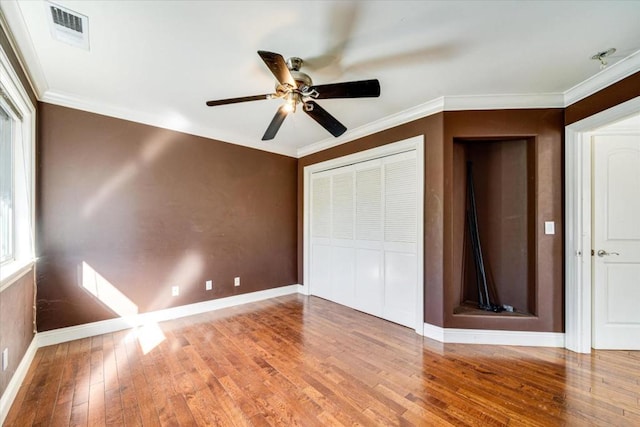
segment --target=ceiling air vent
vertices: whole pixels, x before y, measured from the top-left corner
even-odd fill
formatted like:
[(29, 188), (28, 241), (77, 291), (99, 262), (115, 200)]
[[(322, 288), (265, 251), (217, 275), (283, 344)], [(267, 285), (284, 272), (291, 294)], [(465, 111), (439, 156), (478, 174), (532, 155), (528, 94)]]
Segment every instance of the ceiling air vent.
[(53, 3), (46, 3), (48, 10), (50, 28), (52, 37), (57, 40), (78, 47), (89, 50), (88, 23), (88, 17)]

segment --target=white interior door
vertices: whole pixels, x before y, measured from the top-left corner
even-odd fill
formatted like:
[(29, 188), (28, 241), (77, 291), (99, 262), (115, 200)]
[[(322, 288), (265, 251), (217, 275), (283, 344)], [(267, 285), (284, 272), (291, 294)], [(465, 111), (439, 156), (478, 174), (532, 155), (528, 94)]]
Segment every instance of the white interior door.
[(593, 264), (593, 311), (592, 346), (597, 349), (627, 349), (640, 350), (640, 134), (638, 135), (608, 135), (594, 136), (592, 141), (593, 153), (593, 244), (594, 251)]

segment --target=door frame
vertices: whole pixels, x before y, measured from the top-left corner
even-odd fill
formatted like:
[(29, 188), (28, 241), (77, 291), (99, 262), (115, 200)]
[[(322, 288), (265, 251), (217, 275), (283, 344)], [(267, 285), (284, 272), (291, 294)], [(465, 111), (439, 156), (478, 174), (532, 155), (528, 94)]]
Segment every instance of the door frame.
[(640, 96), (565, 127), (565, 238), (565, 348), (580, 353), (590, 353), (592, 342), (592, 211), (592, 161), (591, 138), (595, 129), (640, 112)]
[(407, 139), (337, 158), (307, 166), (303, 170), (303, 272), (304, 294), (311, 295), (310, 274), (310, 197), (311, 175), (314, 173), (388, 156), (414, 150), (416, 151), (417, 181), (417, 206), (418, 210), (417, 225), (417, 258), (416, 319), (415, 332), (423, 336), (424, 322), (424, 195), (424, 135), (419, 135)]

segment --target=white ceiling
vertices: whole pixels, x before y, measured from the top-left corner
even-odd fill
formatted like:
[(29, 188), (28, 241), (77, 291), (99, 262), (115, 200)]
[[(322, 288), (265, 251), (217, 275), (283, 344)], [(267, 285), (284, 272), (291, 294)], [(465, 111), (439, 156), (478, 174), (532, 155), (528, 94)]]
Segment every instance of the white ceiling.
[[(41, 100), (294, 156), (321, 147), (344, 141), (427, 113), (432, 109), (493, 106), (565, 106), (568, 91), (583, 82), (609, 73), (616, 79), (622, 75), (612, 71), (620, 61), (626, 63), (626, 76), (640, 65), (640, 1), (494, 1), (434, 2), (406, 1), (344, 2), (322, 1), (59, 1), (55, 3), (89, 17), (90, 51), (85, 50), (51, 39), (48, 22), (48, 9), (43, 1), (2, 1), (0, 5)], [(216, 107), (205, 107), (205, 100), (269, 93), (273, 91), (274, 78), (256, 53), (260, 49), (308, 59), (332, 53), (336, 55), (325, 67), (317, 69), (303, 68), (317, 84), (375, 78), (381, 81), (381, 98), (318, 101), (350, 130), (337, 141), (302, 111), (288, 117), (273, 142), (259, 141), (281, 100), (268, 100)], [(617, 49), (604, 72), (590, 56), (613, 47)]]

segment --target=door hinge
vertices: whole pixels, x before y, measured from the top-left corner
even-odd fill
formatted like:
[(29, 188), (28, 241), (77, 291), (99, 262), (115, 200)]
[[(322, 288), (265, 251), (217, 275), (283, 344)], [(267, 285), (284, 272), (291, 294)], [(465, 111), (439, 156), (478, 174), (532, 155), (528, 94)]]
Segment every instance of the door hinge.
[(591, 256), (592, 256), (596, 255), (594, 253), (594, 251), (592, 248), (591, 252)]

